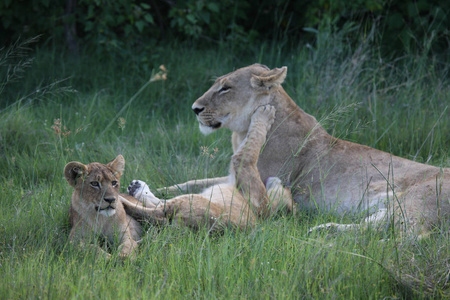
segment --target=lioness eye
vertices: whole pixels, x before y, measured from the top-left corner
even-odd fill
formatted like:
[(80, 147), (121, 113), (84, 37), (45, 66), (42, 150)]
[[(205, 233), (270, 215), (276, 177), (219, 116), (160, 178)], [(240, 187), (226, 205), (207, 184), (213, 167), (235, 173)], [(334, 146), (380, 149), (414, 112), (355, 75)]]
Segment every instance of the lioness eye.
[(89, 184), (91, 184), (91, 186), (95, 187), (99, 187), (99, 182), (95, 181), (93, 181)]
[(219, 94), (225, 93), (229, 91), (231, 88), (227, 86), (223, 86), (219, 91)]
[(112, 183), (111, 183), (114, 188), (116, 186), (118, 182), (116, 181), (112, 181)]

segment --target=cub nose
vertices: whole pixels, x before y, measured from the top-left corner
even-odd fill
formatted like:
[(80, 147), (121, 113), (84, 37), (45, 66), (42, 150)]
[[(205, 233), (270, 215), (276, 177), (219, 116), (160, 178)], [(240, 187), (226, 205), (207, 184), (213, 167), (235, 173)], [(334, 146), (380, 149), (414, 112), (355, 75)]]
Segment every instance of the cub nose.
[(197, 115), (202, 112), (205, 108), (204, 107), (198, 108), (200, 107), (194, 107), (192, 108), (195, 114)]
[(113, 197), (105, 197), (104, 200), (106, 202), (111, 204), (111, 203), (115, 202), (116, 199)]

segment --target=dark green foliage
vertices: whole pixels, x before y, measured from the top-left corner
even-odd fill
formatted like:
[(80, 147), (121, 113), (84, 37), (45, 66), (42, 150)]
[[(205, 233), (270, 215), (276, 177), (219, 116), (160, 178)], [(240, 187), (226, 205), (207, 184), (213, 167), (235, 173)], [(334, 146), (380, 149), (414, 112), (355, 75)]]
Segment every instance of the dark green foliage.
[[(72, 52), (77, 53), (79, 44), (95, 46), (96, 51), (103, 53), (117, 53), (127, 55), (130, 49), (138, 49), (142, 52), (150, 52), (155, 43), (163, 39), (201, 40), (207, 43), (228, 41), (234, 43), (233, 47), (243, 49), (258, 40), (274, 39), (292, 44), (314, 41), (314, 36), (309, 34), (312, 29), (317, 30), (328, 24), (340, 29), (348, 22), (359, 24), (362, 30), (369, 30), (375, 24), (378, 29), (377, 35), (383, 47), (381, 51), (395, 52), (419, 50), (436, 53), (447, 53), (449, 46), (450, 10), (450, 1), (429, 0), (392, 1), (382, 0), (331, 1), (330, 0), (310, 1), (246, 0), (248, 1), (216, 0), (211, 1), (201, 0), (169, 1), (141, 0), (120, 0), (116, 1), (90, 0), (34, 0), (26, 2), (6, 0), (0, 2), (0, 44), (10, 44), (20, 36), (28, 37), (43, 34), (43, 41), (66, 42)], [(350, 38), (349, 42), (356, 42), (359, 38), (355, 35)]]
[(394, 49), (401, 49), (405, 48), (410, 51), (421, 50), (428, 51), (432, 50), (445, 53), (449, 51), (450, 27), (450, 1), (428, 0), (420, 0), (418, 1), (393, 1), (388, 10), (382, 16), (386, 18), (381, 22), (384, 27), (383, 42), (384, 43)]
[(93, 43), (101, 49), (132, 48), (137, 45), (151, 32), (154, 24), (154, 20), (151, 11), (151, 6), (143, 1), (137, 1), (121, 0), (117, 1), (87, 0), (83, 0), (78, 3), (76, 11), (76, 19), (72, 21), (77, 22), (80, 29), (83, 40), (87, 43)]
[(64, 14), (65, 0), (31, 0), (27, 1), (3, 0), (0, 3), (0, 45), (8, 45), (12, 43), (20, 37), (33, 37), (37, 35), (43, 34), (45, 40), (52, 37), (62, 38), (64, 30), (62, 21)]

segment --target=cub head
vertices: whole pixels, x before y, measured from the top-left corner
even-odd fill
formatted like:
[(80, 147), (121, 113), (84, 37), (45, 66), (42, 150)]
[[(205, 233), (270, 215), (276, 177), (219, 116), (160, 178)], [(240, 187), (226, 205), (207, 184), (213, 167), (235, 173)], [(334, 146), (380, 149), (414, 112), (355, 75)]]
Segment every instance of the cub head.
[(271, 70), (266, 66), (258, 64), (254, 64), (237, 70), (233, 72), (218, 78), (210, 89), (193, 103), (192, 109), (197, 116), (201, 132), (205, 134), (209, 134), (215, 130), (223, 127), (238, 132), (244, 132), (248, 130), (252, 114), (258, 106), (269, 104), (271, 98), (271, 94), (279, 87), (286, 77), (287, 67), (277, 68)]
[(117, 206), (120, 202), (118, 198), (120, 183), (120, 178), (124, 170), (125, 161), (122, 155), (118, 155), (115, 159), (106, 165), (96, 162), (85, 165), (79, 162), (71, 162), (66, 165), (64, 170), (64, 174), (67, 181), (74, 189), (74, 193), (72, 199), (78, 202), (77, 206), (82, 207), (84, 210), (93, 211), (107, 217), (113, 216), (116, 212)]

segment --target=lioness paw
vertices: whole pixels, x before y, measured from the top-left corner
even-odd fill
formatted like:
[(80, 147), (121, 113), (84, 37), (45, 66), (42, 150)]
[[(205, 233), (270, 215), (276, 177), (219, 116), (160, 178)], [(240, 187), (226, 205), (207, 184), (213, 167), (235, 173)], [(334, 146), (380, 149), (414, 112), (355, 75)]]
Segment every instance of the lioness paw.
[(260, 106), (257, 108), (252, 116), (252, 122), (260, 122), (266, 125), (267, 126), (267, 130), (270, 130), (271, 125), (274, 124), (276, 108), (270, 105), (262, 105), (264, 106)]
[(311, 234), (315, 232), (341, 232), (355, 228), (359, 228), (357, 224), (347, 224), (329, 223), (325, 223), (327, 224), (323, 224), (310, 228), (310, 229), (307, 234)]
[(311, 234), (315, 232), (321, 232), (330, 231), (330, 232), (336, 229), (336, 225), (338, 224), (332, 223), (328, 223), (324, 224), (318, 225), (309, 229), (308, 234)]
[(138, 180), (133, 180), (127, 188), (128, 194), (134, 197), (138, 200), (142, 202), (144, 206), (149, 206), (158, 205), (160, 204), (160, 200), (151, 192), (148, 186), (144, 181)]

